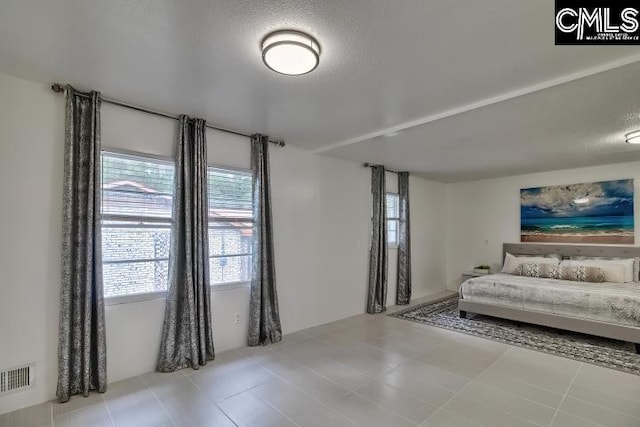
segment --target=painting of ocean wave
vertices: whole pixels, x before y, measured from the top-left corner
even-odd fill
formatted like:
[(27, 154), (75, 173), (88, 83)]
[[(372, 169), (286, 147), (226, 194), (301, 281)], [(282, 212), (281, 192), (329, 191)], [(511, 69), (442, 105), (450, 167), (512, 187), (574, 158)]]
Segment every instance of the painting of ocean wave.
[(521, 242), (599, 243), (606, 244), (634, 244), (634, 179), (621, 180), (521, 189)]

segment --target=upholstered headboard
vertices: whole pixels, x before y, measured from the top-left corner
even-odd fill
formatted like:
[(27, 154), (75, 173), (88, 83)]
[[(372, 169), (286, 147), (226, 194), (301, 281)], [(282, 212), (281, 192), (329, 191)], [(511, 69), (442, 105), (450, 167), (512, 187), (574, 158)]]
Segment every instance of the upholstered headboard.
[(591, 245), (573, 245), (551, 244), (525, 243), (504, 243), (502, 260), (504, 260), (505, 253), (510, 253), (514, 255), (536, 255), (559, 254), (563, 257), (579, 256), (598, 257), (640, 257), (640, 247), (636, 246), (613, 246)]

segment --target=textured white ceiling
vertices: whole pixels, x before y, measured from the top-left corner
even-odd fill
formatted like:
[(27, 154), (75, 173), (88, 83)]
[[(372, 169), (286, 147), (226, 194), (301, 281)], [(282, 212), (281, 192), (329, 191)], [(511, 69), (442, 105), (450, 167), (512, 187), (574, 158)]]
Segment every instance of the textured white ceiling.
[(636, 63), (531, 94), (440, 120), (402, 132), (392, 137), (381, 137), (332, 150), (330, 154), (351, 160), (385, 164), (390, 169), (411, 171), (423, 177), (439, 181), (454, 182), (610, 163), (640, 160), (640, 145), (630, 145), (625, 142), (624, 134), (640, 127), (640, 63)]
[[(43, 82), (69, 82), (80, 88), (95, 88), (114, 98), (172, 113), (185, 113), (203, 117), (216, 124), (249, 132), (264, 132), (298, 146), (316, 150), (408, 122), (566, 76), (640, 54), (637, 47), (555, 47), (553, 41), (553, 2), (500, 0), (413, 0), (391, 1), (351, 0), (254, 1), (242, 0), (2, 0), (0, 7), (0, 72)], [(580, 111), (565, 98), (552, 95), (566, 90), (561, 86), (438, 121), (400, 133), (399, 137), (347, 145), (327, 153), (359, 161), (377, 161), (433, 178), (448, 181), (505, 174), (517, 170), (541, 170), (569, 166), (571, 157), (587, 165), (627, 156), (625, 145), (614, 149), (612, 135), (619, 135), (624, 127), (639, 127), (637, 103), (624, 110), (610, 93), (619, 92), (632, 98), (637, 79), (624, 87), (622, 80), (595, 77), (602, 86), (595, 88), (577, 83), (584, 93), (573, 93), (583, 101), (593, 92), (601, 93), (597, 101), (605, 110), (627, 115), (625, 120), (583, 107), (589, 115), (576, 116)], [(271, 72), (260, 62), (259, 41), (270, 31), (285, 28), (307, 31), (319, 40), (323, 51), (319, 68), (306, 76), (288, 77)], [(504, 128), (505, 123), (522, 124), (528, 132), (518, 135), (518, 144), (529, 150), (518, 155), (513, 148), (513, 134)]]

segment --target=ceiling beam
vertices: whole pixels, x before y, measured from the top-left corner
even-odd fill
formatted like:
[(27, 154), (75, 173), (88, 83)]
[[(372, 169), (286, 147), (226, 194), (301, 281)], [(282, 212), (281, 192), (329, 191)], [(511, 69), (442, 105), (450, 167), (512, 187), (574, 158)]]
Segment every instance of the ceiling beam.
[(335, 149), (374, 139), (383, 136), (394, 136), (402, 131), (461, 114), (539, 91), (621, 67), (640, 61), (640, 54), (636, 54), (614, 61), (573, 73), (540, 83), (488, 98), (458, 107), (433, 114), (411, 121), (406, 122), (390, 127), (378, 130), (352, 138), (323, 146), (313, 151), (315, 154), (323, 154)]

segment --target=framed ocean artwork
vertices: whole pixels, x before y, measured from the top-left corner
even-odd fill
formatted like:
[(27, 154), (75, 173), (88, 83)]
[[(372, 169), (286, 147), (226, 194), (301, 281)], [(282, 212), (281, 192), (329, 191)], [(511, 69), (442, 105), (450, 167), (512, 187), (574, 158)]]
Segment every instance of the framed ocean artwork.
[(521, 206), (521, 242), (581, 243), (612, 244), (634, 244), (634, 179), (619, 180), (522, 189), (520, 194)]

